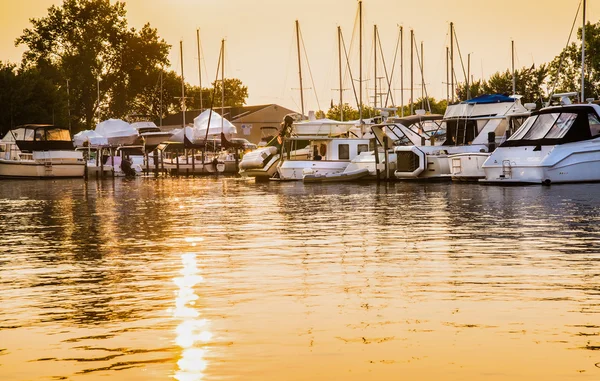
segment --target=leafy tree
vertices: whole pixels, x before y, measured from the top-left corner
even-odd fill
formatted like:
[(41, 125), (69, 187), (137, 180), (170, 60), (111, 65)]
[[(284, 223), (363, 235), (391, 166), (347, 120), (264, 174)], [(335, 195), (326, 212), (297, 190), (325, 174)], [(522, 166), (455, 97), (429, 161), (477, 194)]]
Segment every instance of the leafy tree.
[[(225, 106), (238, 107), (245, 105), (248, 94), (248, 90), (238, 78), (225, 78), (224, 82), (225, 84)], [(215, 90), (215, 99), (213, 103), (213, 107), (217, 107), (221, 105), (221, 97), (222, 81), (219, 80), (212, 83), (212, 85)]]
[(67, 121), (66, 92), (51, 81), (41, 75), (39, 70), (35, 68), (25, 68), (18, 71), (14, 64), (0, 63), (0, 102), (3, 106), (0, 110), (0, 137), (4, 135), (11, 129), (19, 125), (33, 123), (55, 124), (66, 127)]
[[(341, 108), (343, 113), (343, 117), (344, 121), (353, 120), (359, 120), (359, 115), (358, 110), (352, 107), (348, 103), (344, 103)], [(327, 112), (326, 117), (333, 120), (341, 120), (340, 105), (335, 103)]]
[[(112, 4), (105, 0), (64, 0), (61, 6), (51, 6), (46, 17), (31, 20), (32, 28), (27, 29), (16, 41), (17, 45), (24, 44), (29, 49), (24, 53), (23, 62), (26, 67), (38, 67), (43, 75), (56, 83), (65, 84), (68, 80), (70, 93), (71, 113), (76, 129), (91, 128), (99, 118), (114, 117), (123, 117), (136, 108), (141, 100), (140, 95), (155, 85), (157, 69), (168, 65), (168, 54), (170, 46), (163, 40), (159, 38), (156, 30), (146, 25), (139, 31), (127, 27), (125, 3), (117, 1)], [(98, 86), (101, 100), (98, 103)]]
[[(549, 80), (548, 88), (549, 92), (557, 93), (579, 91), (581, 90), (581, 48), (582, 28), (578, 29), (578, 37), (580, 41), (572, 43), (563, 50), (549, 65)], [(599, 98), (600, 78), (600, 63), (596, 58), (600, 52), (600, 22), (595, 24), (587, 23), (586, 28), (586, 47), (585, 70), (585, 91), (586, 97), (592, 97)]]
[[(428, 114), (444, 114), (447, 107), (447, 103), (445, 99), (438, 101), (432, 97), (422, 98), (417, 99), (415, 103), (413, 103), (413, 110), (421, 109), (424, 105), (426, 110)], [(410, 115), (411, 109), (411, 105), (404, 105), (404, 115)], [(397, 115), (401, 115), (400, 107)], [(431, 110), (428, 110), (430, 106)]]

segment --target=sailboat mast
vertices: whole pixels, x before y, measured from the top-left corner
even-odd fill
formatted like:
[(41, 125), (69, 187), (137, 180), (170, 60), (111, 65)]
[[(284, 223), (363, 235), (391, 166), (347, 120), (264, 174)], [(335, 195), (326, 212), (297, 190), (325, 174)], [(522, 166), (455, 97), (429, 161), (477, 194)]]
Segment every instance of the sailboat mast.
[(185, 88), (184, 71), (183, 50), (183, 43), (184, 42), (180, 41), (180, 46), (181, 68), (181, 83), (182, 89), (181, 98), (182, 118), (183, 116), (182, 125), (184, 129), (186, 124), (185, 111), (186, 111), (185, 104)]
[(201, 62), (201, 56), (200, 35), (200, 29), (197, 29), (197, 44), (198, 64), (199, 79), (200, 99), (200, 111), (204, 110), (203, 109), (203, 102), (202, 87), (202, 83)]
[(467, 88), (467, 100), (471, 98), (470, 87), (470, 81), (469, 83), (470, 75), (471, 57), (471, 53), (468, 54), (467, 73), (467, 78), (466, 82)]
[(421, 49), (421, 65), (420, 69), (421, 73), (421, 88), (422, 104), (421, 108), (425, 110), (425, 89), (424, 68), (424, 45), (422, 40), (420, 45)]
[(224, 115), (225, 93), (225, 80), (224, 75), (225, 47), (225, 39), (222, 40), (221, 51), (221, 85), (222, 89), (221, 93), (221, 133), (223, 133), (224, 119)]
[(512, 40), (511, 43), (511, 51), (512, 71), (512, 91), (513, 95), (516, 95), (516, 85), (515, 66), (515, 57), (514, 40)]
[(582, 55), (581, 60), (582, 64), (581, 83), (581, 103), (585, 102), (585, 38), (586, 16), (586, 0), (583, 0), (583, 16), (582, 39)]
[(404, 75), (403, 60), (404, 62), (403, 55), (403, 26), (400, 26), (400, 72), (401, 70), (400, 77), (401, 99), (401, 116), (404, 117)]
[(163, 122), (163, 78), (164, 68), (161, 68), (160, 77), (160, 112), (160, 125), (162, 128)]
[(449, 71), (449, 47), (446, 47), (446, 88), (447, 92), (446, 99), (446, 105), (450, 104), (449, 103), (450, 93), (449, 88), (450, 84)]
[(377, 86), (377, 27), (378, 26), (374, 25), (374, 38), (373, 42), (374, 54), (374, 107), (376, 110), (377, 106), (378, 89)]
[(344, 122), (343, 107), (343, 80), (342, 75), (343, 77), (342, 68), (342, 59), (341, 32), (341, 28), (342, 27), (338, 26), (338, 47), (339, 69), (339, 88), (340, 96), (339, 100), (340, 116), (340, 120)]
[(453, 104), (454, 102), (454, 92), (455, 94), (454, 79), (455, 74), (454, 71), (454, 31), (453, 22), (451, 22), (450, 25), (450, 66), (451, 88), (451, 100)]
[(362, 1), (359, 1), (359, 106), (358, 104), (359, 110), (359, 118), (361, 126), (363, 122), (363, 101), (362, 103), (363, 98), (362, 94), (363, 86), (362, 79), (363, 81), (362, 70), (363, 66), (362, 61), (363, 57), (362, 56), (362, 34), (363, 36), (362, 29)]
[(410, 65), (411, 78), (410, 81), (410, 114), (413, 115), (414, 113), (414, 30), (411, 29), (411, 44)]
[(303, 84), (302, 78), (301, 59), (300, 40), (300, 36), (299, 23), (297, 19), (295, 22), (296, 27), (297, 47), (298, 60), (299, 80), (300, 88), (301, 106), (301, 110), (302, 116), (303, 118), (305, 114), (304, 105)]

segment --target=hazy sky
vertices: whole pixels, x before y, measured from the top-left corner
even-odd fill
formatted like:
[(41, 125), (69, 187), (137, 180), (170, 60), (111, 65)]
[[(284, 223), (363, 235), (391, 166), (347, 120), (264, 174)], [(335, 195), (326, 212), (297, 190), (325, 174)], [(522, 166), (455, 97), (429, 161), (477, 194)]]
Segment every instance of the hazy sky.
[[(318, 109), (316, 91), (320, 108), (327, 110), (332, 99), (337, 102), (338, 96), (337, 27), (341, 26), (347, 45), (351, 42), (358, 4), (355, 0), (128, 0), (126, 5), (130, 25), (139, 28), (146, 22), (157, 28), (161, 37), (173, 46), (170, 57), (173, 68), (180, 72), (179, 41), (184, 41), (185, 78), (189, 83), (198, 84), (198, 64), (196, 50), (196, 29), (200, 27), (203, 52), (203, 86), (214, 80), (221, 39), (226, 38), (226, 76), (240, 78), (249, 88), (248, 104), (278, 103), (296, 110), (300, 109), (297, 59), (293, 21), (299, 20), (312, 77), (304, 62), (303, 71), (306, 109)], [(496, 71), (510, 68), (510, 40), (516, 40), (516, 67), (548, 62), (559, 53), (566, 43), (580, 0), (505, 0), (500, 2), (485, 0), (424, 0), (416, 1), (364, 0), (364, 78), (372, 81), (364, 84), (364, 102), (372, 102), (373, 74), (372, 32), (374, 23), (378, 26), (387, 66), (390, 71), (400, 24), (405, 28), (405, 88), (409, 88), (409, 32), (413, 28), (418, 45), (423, 40), (425, 52), (425, 79), (431, 97), (446, 98), (445, 46), (449, 43), (449, 22), (454, 22), (461, 50), (465, 61), (467, 53), (472, 53), (472, 73), (476, 78), (487, 77)], [(18, 62), (25, 48), (14, 46), (14, 41), (29, 24), (29, 18), (44, 16), (48, 7), (62, 1), (50, 0), (0, 0), (2, 6), (0, 14), (0, 60)], [(600, 1), (588, 0), (588, 20), (595, 23), (600, 16)], [(354, 45), (351, 56), (353, 75), (358, 78), (358, 50)], [(399, 64), (398, 58), (394, 84), (396, 103), (400, 103)], [(420, 96), (420, 78), (415, 75), (415, 97)], [(354, 104), (352, 92), (348, 89), (343, 96), (349, 103)], [(459, 80), (464, 78), (457, 58), (456, 69)], [(346, 78), (344, 88), (351, 88), (350, 80)], [(409, 102), (407, 89), (404, 101)]]

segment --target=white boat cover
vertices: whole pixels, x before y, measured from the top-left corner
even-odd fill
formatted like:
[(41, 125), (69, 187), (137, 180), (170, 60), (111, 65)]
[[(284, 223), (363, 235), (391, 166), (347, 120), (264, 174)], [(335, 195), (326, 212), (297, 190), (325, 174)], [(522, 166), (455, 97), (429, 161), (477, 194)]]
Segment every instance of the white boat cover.
[[(236, 127), (229, 121), (213, 110), (211, 115), (211, 110), (206, 110), (194, 119), (194, 129), (197, 130), (196, 135), (198, 139), (196, 140), (204, 140), (208, 129), (208, 136), (220, 135), (222, 131), (229, 140), (232, 136), (232, 135), (237, 133)], [(210, 127), (209, 124), (209, 117), (210, 119)]]
[(126, 137), (134, 135), (138, 136), (138, 131), (128, 123), (122, 120), (118, 119), (109, 119), (96, 125), (95, 132), (102, 136), (107, 138), (111, 138)]
[(108, 139), (98, 133), (94, 130), (85, 130), (78, 133), (73, 136), (74, 145), (77, 147), (84, 147), (84, 142), (88, 141), (90, 146), (97, 146), (108, 145)]
[(325, 119), (320, 119), (296, 122), (293, 126), (295, 134), (300, 136), (304, 135), (319, 136), (337, 136), (345, 134), (353, 127), (355, 126), (355, 122), (344, 122), (323, 118)]

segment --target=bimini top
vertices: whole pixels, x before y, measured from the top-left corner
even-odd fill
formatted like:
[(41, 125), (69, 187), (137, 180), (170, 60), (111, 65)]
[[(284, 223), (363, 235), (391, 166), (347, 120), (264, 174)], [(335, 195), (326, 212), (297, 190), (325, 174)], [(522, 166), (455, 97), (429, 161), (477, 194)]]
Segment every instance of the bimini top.
[(600, 137), (600, 107), (592, 104), (579, 104), (545, 108), (533, 113), (513, 135), (500, 146), (504, 147), (554, 145), (587, 140)]
[(509, 102), (513, 103), (517, 99), (500, 94), (485, 94), (487, 95), (482, 95), (463, 102), (467, 104), (485, 104), (498, 103)]

